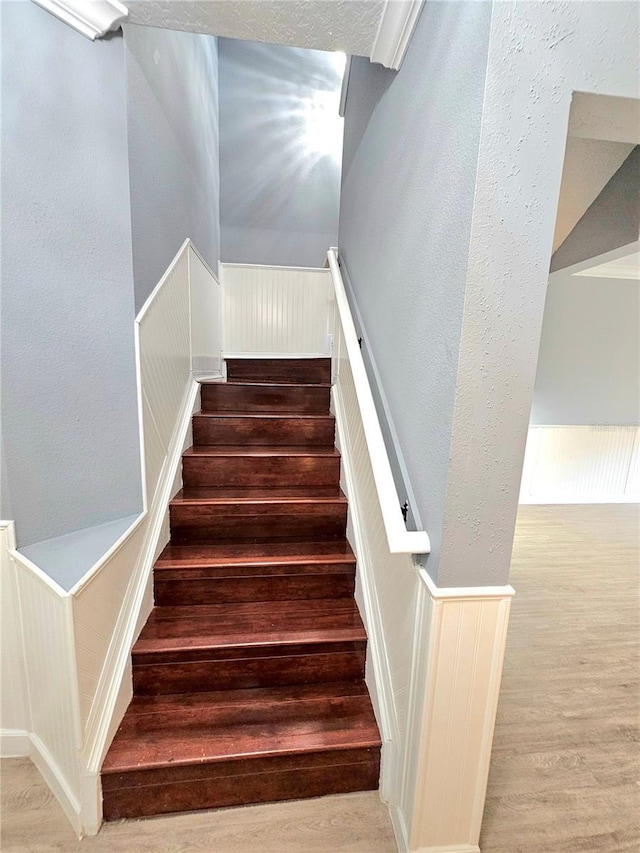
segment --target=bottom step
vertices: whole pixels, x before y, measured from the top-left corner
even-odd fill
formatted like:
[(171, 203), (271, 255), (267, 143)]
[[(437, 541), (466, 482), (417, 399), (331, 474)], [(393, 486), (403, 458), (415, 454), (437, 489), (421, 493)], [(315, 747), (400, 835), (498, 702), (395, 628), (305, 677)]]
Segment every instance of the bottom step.
[(357, 682), (133, 698), (103, 765), (102, 774), (104, 820), (310, 797), (378, 788), (381, 740), (364, 682)]

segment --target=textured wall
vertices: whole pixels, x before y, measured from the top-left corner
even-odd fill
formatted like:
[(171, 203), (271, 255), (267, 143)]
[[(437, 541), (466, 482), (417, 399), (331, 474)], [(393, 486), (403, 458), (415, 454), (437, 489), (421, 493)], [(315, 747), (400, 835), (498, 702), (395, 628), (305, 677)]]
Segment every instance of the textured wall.
[(492, 26), (469, 257), (441, 556), (438, 572), (439, 585), (502, 583), (508, 578), (523, 457), (529, 418), (572, 92), (577, 91), (637, 98), (640, 55), (637, 50), (640, 23), (636, 3), (541, 3), (503, 2), (493, 4)]
[(218, 71), (216, 38), (148, 27), (125, 26), (125, 33), (132, 226), (136, 310), (140, 309), (186, 238), (191, 237), (198, 249), (215, 272), (220, 256), (218, 120)]
[(439, 556), (459, 341), (473, 200), (491, 6), (480, 3), (426, 3), (400, 72), (395, 73), (358, 58), (352, 62), (345, 128), (345, 158), (342, 193), (339, 246), (361, 317), (366, 348), (371, 350), (415, 496), (415, 512), (430, 534), (433, 552), (427, 563), (434, 564)]
[[(341, 78), (330, 53), (223, 39), (219, 42), (220, 60), (220, 153), (222, 261), (301, 266), (322, 266), (328, 248), (337, 242), (340, 181), (340, 145), (342, 122), (337, 115)], [(330, 145), (337, 140), (337, 155), (331, 156)]]
[(210, 34), (237, 39), (257, 41), (323, 50), (337, 50), (360, 55), (369, 55), (377, 30), (383, 6), (381, 0), (192, 0), (178, 3), (174, 0), (127, 0), (130, 23)]
[(3, 468), (12, 502), (1, 513), (15, 519), (19, 544), (27, 544), (137, 512), (141, 505), (139, 449), (133, 339), (134, 304), (131, 253), (123, 40), (117, 36), (93, 44), (34, 4), (25, 2), (2, 3), (2, 425)]
[(553, 272), (637, 241), (640, 237), (640, 145), (637, 145), (591, 204), (563, 243), (553, 255), (551, 266)]
[[(344, 146), (352, 158), (344, 177), (339, 243), (363, 317), (422, 517), (434, 547), (426, 567), (441, 586), (500, 584), (508, 577), (522, 463), (527, 432), (572, 92), (576, 90), (629, 97), (638, 96), (637, 7), (634, 3), (429, 3), (425, 6), (403, 66), (393, 81), (374, 81), (366, 64), (357, 62), (347, 105), (347, 135), (351, 116), (372, 85), (380, 94), (377, 102), (366, 107), (371, 117), (358, 119), (359, 144)], [(492, 35), (487, 62), (489, 15)]]
[(640, 422), (640, 285), (638, 281), (574, 276), (563, 271), (551, 277), (547, 293), (531, 417), (531, 424), (579, 425), (584, 424), (631, 424)]

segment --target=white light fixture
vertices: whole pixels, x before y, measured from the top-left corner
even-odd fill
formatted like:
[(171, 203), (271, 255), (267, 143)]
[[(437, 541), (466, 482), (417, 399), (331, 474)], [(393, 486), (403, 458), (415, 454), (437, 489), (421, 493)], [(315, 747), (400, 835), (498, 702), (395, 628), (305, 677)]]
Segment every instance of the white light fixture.
[(32, 0), (37, 4), (90, 39), (94, 40), (103, 36), (109, 31), (117, 29), (121, 23), (128, 15), (128, 9), (117, 0)]
[(312, 98), (307, 99), (303, 107), (304, 125), (304, 140), (306, 149), (309, 154), (314, 154), (318, 157), (329, 156), (337, 160), (341, 158), (343, 134), (343, 120), (339, 114), (340, 92), (316, 91)]

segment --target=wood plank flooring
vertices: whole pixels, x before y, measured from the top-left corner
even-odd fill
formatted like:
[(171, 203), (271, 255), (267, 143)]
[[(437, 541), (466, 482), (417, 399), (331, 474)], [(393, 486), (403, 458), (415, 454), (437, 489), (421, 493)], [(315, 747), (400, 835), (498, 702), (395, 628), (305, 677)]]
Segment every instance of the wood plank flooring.
[(640, 551), (640, 518), (638, 505), (576, 505), (568, 506), (522, 506), (519, 511), (510, 580), (515, 587), (481, 841), (482, 853), (619, 853), (640, 851), (640, 625), (638, 603)]
[[(640, 530), (637, 505), (522, 507), (519, 514), (511, 577), (515, 592), (481, 842), (483, 853), (638, 853), (640, 849), (640, 624), (638, 606)], [(2, 853), (182, 853), (214, 850), (218, 853), (325, 853), (329, 850), (350, 853), (393, 853), (396, 849), (386, 810), (375, 792), (106, 824), (98, 837), (77, 842), (59, 806), (28, 759), (11, 759), (2, 761)]]

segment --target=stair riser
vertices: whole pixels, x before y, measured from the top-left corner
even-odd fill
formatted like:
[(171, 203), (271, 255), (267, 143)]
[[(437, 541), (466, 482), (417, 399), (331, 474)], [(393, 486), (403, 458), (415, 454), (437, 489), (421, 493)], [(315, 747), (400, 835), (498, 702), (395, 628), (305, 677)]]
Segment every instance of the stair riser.
[[(119, 774), (115, 779), (109, 775), (103, 776), (103, 817), (108, 821), (159, 814), (260, 803), (377, 789), (380, 769), (379, 749), (363, 749), (340, 752), (331, 764), (331, 754), (309, 755), (249, 761), (223, 762), (217, 765), (198, 766), (186, 768), (174, 767), (168, 779), (167, 772)], [(125, 787), (110, 787), (116, 782), (129, 784)]]
[(193, 433), (194, 445), (218, 445), (275, 446), (286, 445), (290, 446), (329, 447), (334, 445), (335, 429), (335, 422), (333, 418), (326, 417), (310, 418), (267, 418), (219, 417), (195, 415), (193, 419)]
[(276, 654), (269, 656), (209, 660), (173, 661), (155, 664), (139, 664), (133, 655), (133, 685), (135, 695), (154, 695), (176, 693), (188, 693), (327, 682), (354, 681), (364, 677), (366, 643), (351, 643), (351, 650), (301, 654)]
[(238, 539), (267, 541), (272, 540), (295, 539), (299, 541), (328, 538), (338, 538), (344, 535), (346, 528), (347, 508), (346, 503), (327, 504), (313, 503), (292, 506), (286, 504), (266, 504), (184, 505), (171, 505), (170, 518), (172, 540), (177, 543), (197, 540)]
[(184, 456), (183, 461), (183, 483), (185, 487), (202, 487), (249, 486), (256, 487), (315, 486), (338, 485), (340, 478), (340, 457), (304, 456), (288, 456), (284, 455), (275, 457), (245, 456), (214, 457), (198, 456)]
[(337, 574), (293, 575), (197, 579), (187, 580), (183, 579), (169, 580), (156, 575), (154, 580), (155, 602), (156, 606), (188, 605), (201, 605), (273, 600), (300, 600), (309, 599), (348, 598), (354, 595), (354, 572)]
[(318, 359), (231, 359), (226, 361), (227, 369), (227, 380), (232, 381), (252, 381), (293, 383), (298, 384), (324, 384), (329, 385), (331, 381), (331, 360), (328, 358)]
[(202, 384), (201, 393), (202, 410), (206, 412), (232, 412), (247, 411), (253, 414), (261, 412), (277, 413), (282, 412), (308, 414), (327, 414), (329, 410), (330, 394), (330, 387), (313, 387), (299, 386), (283, 387), (234, 385), (229, 383)]

